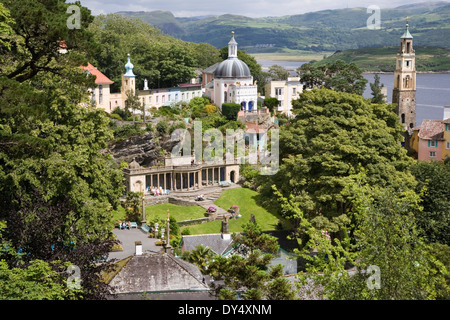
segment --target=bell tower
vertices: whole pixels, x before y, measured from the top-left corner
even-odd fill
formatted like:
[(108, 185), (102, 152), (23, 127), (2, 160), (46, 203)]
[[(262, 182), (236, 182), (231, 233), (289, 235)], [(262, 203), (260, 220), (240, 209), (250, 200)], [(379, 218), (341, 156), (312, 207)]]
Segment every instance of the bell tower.
[(409, 31), (408, 19), (407, 17), (406, 29), (401, 38), (400, 49), (397, 54), (396, 63), (396, 67), (394, 73), (394, 83), (392, 103), (397, 104), (396, 111), (399, 116), (401, 122), (410, 136), (412, 134), (412, 130), (416, 125), (416, 79), (415, 56), (415, 52), (413, 48), (413, 38)]
[(135, 81), (136, 76), (133, 72), (134, 65), (131, 63), (130, 58), (130, 54), (128, 54), (127, 57), (127, 62), (125, 66), (126, 73), (122, 75), (122, 86), (121, 90), (122, 94), (126, 96), (126, 93), (130, 91), (134, 94), (136, 90), (136, 85)]

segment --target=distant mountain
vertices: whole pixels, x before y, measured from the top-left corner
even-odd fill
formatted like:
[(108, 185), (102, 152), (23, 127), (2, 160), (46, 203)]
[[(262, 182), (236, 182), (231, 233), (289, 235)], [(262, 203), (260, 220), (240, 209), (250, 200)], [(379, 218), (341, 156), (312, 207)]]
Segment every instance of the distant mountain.
[(240, 48), (250, 53), (265, 52), (274, 52), (287, 50), (334, 51), (366, 47), (389, 46), (397, 45), (405, 27), (405, 18), (409, 17), (410, 30), (417, 45), (450, 48), (450, 3), (441, 1), (410, 4), (395, 8), (381, 10), (381, 29), (375, 30), (366, 27), (371, 13), (367, 13), (367, 8), (355, 8), (332, 10), (325, 10), (301, 14), (278, 17), (252, 18), (236, 15), (227, 14), (218, 16), (196, 17), (175, 17), (169, 11), (137, 12), (118, 12), (124, 16), (139, 18), (160, 28), (163, 32), (186, 41), (201, 43), (209, 43), (219, 48), (227, 45), (231, 31), (235, 31), (235, 36)]

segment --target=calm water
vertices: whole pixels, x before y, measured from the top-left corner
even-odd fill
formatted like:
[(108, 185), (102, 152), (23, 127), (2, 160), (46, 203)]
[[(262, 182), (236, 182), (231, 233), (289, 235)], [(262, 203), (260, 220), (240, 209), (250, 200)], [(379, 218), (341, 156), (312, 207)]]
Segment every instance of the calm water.
[[(417, 121), (416, 125), (420, 125), (424, 119), (439, 120), (443, 120), (443, 107), (450, 105), (450, 74), (417, 74), (416, 82), (417, 88), (416, 96), (417, 106)], [(306, 62), (294, 61), (258, 60), (258, 62), (266, 72), (269, 67), (276, 64), (280, 65), (289, 70), (292, 76), (297, 76), (295, 70)], [(387, 89), (387, 99), (390, 104), (392, 101), (392, 93), (394, 77), (392, 73), (390, 74), (380, 74), (380, 81)], [(364, 74), (364, 76), (368, 81), (366, 89), (363, 95), (366, 98), (372, 98), (369, 83), (374, 82), (374, 74)]]
[[(437, 120), (443, 120), (443, 107), (450, 105), (450, 74), (416, 74), (416, 125), (420, 125), (424, 119)], [(392, 101), (392, 94), (394, 78), (393, 74), (380, 74), (380, 81), (387, 89), (387, 99), (390, 104)], [(365, 74), (364, 76), (369, 82), (364, 93), (364, 97), (371, 98), (371, 92), (369, 83), (374, 83), (374, 74)]]

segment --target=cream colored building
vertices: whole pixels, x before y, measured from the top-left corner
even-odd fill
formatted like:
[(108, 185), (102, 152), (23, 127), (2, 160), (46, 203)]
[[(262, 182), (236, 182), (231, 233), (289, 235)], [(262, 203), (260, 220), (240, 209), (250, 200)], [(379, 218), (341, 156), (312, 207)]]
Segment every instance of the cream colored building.
[(265, 93), (266, 97), (270, 97), (278, 99), (281, 102), (276, 110), (289, 116), (293, 115), (292, 114), (292, 100), (299, 98), (299, 94), (303, 91), (303, 86), (300, 82), (300, 77), (288, 77), (288, 79), (283, 81), (272, 81), (268, 82), (265, 86)]
[(122, 109), (125, 108), (125, 103), (127, 99), (127, 92), (137, 93), (140, 103), (147, 109), (152, 107), (159, 108), (163, 106), (171, 106), (179, 102), (189, 102), (193, 97), (202, 97), (202, 92), (201, 83), (196, 83), (192, 80), (191, 83), (180, 84), (176, 87), (166, 88), (150, 89), (148, 86), (148, 80), (145, 79), (142, 89), (139, 89), (136, 81), (136, 77), (133, 72), (134, 67), (130, 60), (130, 56), (128, 54), (128, 60), (125, 66), (126, 73), (122, 75), (122, 82), (121, 91), (118, 93), (112, 93), (110, 96), (110, 107), (111, 111), (118, 107)]
[(95, 67), (91, 64), (89, 62), (87, 66), (82, 66), (81, 69), (87, 70), (88, 74), (92, 74), (92, 75), (96, 76), (95, 84), (98, 86), (89, 89), (91, 96), (91, 100), (93, 104), (97, 107), (102, 109), (108, 112), (111, 112), (110, 105), (110, 100), (111, 96), (110, 91), (110, 85), (114, 82), (108, 78)]

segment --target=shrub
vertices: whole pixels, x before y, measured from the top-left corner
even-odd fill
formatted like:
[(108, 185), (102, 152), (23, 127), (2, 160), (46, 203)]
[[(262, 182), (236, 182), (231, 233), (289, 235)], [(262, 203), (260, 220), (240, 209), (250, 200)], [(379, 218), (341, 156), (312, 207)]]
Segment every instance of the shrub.
[(180, 121), (178, 122), (177, 122), (171, 125), (170, 130), (169, 128), (169, 132), (170, 134), (177, 129), (186, 129), (186, 125), (185, 122)]
[(123, 120), (121, 116), (120, 115), (116, 113), (113, 113), (109, 115), (110, 117), (110, 118), (118, 120)]
[(234, 103), (223, 103), (222, 106), (222, 113), (227, 119), (228, 120), (237, 120), (237, 115), (241, 108), (241, 105)]
[(163, 121), (159, 121), (161, 122), (158, 122), (156, 126), (156, 130), (158, 131), (160, 135), (162, 135), (166, 134), (168, 130), (168, 126), (167, 122)]
[(133, 135), (140, 134), (141, 132), (140, 128), (135, 126), (131, 124), (125, 124), (127, 125), (119, 126), (118, 126), (112, 129), (115, 131), (113, 132), (116, 139), (125, 139)]
[(116, 107), (111, 114), (111, 117), (115, 117), (117, 116), (112, 116), (115, 114), (119, 116), (120, 116), (120, 120), (127, 120), (133, 116), (129, 110), (121, 109), (120, 107)]

